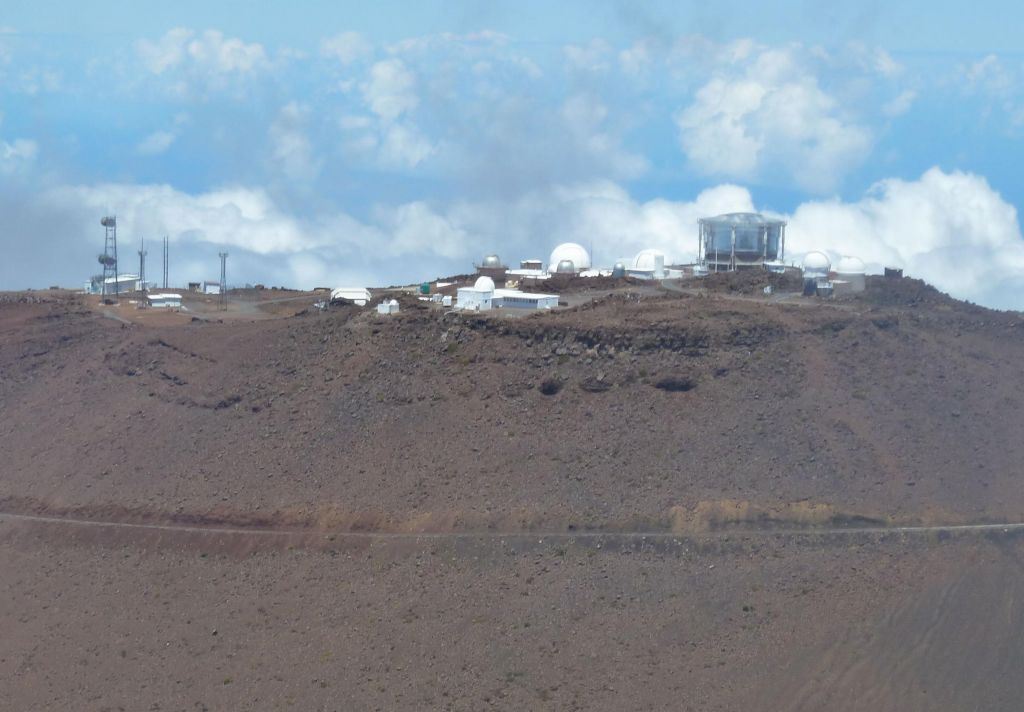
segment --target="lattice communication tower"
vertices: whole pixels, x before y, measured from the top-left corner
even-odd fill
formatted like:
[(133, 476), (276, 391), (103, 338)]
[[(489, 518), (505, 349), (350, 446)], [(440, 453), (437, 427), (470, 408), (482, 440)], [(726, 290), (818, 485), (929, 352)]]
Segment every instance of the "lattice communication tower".
[[(112, 285), (115, 300), (119, 293), (116, 224), (116, 216), (104, 216), (100, 222), (105, 229), (105, 241), (104, 252), (99, 256), (98, 260), (103, 267), (103, 275), (102, 292), (104, 299), (108, 296)], [(113, 276), (112, 282), (108, 281)]]

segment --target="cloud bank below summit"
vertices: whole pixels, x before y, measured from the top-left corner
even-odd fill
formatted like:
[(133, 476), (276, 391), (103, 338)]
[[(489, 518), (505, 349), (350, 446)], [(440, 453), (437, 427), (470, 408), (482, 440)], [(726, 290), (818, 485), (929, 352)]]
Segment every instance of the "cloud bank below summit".
[[(430, 202), (422, 201), (376, 206), (363, 222), (340, 210), (304, 218), (287, 212), (263, 189), (238, 186), (192, 195), (167, 186), (114, 184), (57, 187), (40, 195), (23, 208), (22, 224), (31, 225), (43, 215), (59, 215), (69, 222), (61, 231), (72, 235), (81, 221), (93, 221), (111, 205), (117, 205), (121, 237), (130, 245), (139, 236), (170, 236), (173, 256), (179, 247), (228, 246), (246, 280), (308, 288), (323, 284), (397, 284), (466, 271), (486, 253), (497, 252), (508, 261), (545, 256), (557, 242), (574, 241), (593, 247), (596, 263), (607, 265), (649, 247), (661, 249), (674, 261), (692, 261), (696, 247), (696, 227), (699, 217), (758, 208), (749, 190), (729, 183), (706, 189), (689, 201), (635, 200), (622, 186), (610, 181), (592, 181), (525, 193), (516, 200)], [(835, 199), (806, 201), (787, 215), (787, 252), (791, 259), (812, 249), (859, 256), (875, 270), (896, 265), (955, 296), (1002, 308), (1024, 308), (1017, 285), (1024, 285), (1024, 247), (1017, 212), (981, 176), (932, 168), (914, 181), (884, 179), (854, 203)], [(177, 265), (172, 258), (172, 278), (196, 278), (182, 270), (202, 268), (188, 260)]]

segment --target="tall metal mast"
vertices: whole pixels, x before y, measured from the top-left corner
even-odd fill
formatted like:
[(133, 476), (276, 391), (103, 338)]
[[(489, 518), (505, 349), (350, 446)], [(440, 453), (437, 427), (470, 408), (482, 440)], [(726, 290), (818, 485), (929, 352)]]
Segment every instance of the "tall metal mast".
[(114, 294), (116, 299), (119, 293), (116, 232), (116, 216), (104, 216), (99, 223), (105, 228), (105, 244), (103, 253), (98, 259), (103, 267), (103, 278), (102, 294), (105, 299), (109, 295), (108, 279), (113, 276)]
[(144, 238), (141, 238), (141, 246), (138, 254), (140, 259), (139, 280), (142, 286), (142, 293), (146, 292), (145, 259), (148, 253), (145, 249), (144, 244)]
[(226, 260), (228, 256), (228, 252), (220, 252), (219, 255), (221, 263), (220, 284), (221, 309), (226, 311), (227, 303), (226, 265)]
[(169, 244), (168, 237), (164, 235), (163, 242), (163, 289), (168, 289), (168, 273), (169, 251)]

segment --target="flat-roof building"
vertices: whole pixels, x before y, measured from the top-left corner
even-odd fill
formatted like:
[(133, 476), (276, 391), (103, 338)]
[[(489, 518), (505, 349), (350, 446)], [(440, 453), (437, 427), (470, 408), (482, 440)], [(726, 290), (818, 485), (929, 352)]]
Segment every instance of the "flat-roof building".
[(369, 290), (365, 288), (349, 288), (342, 287), (331, 290), (331, 303), (337, 302), (354, 304), (360, 306), (365, 306), (371, 301), (372, 297)]
[(92, 294), (104, 294), (108, 296), (123, 293), (142, 291), (147, 287), (146, 283), (141, 280), (137, 274), (129, 273), (122, 273), (115, 277), (113, 276), (102, 279), (94, 279), (85, 284), (85, 292)]
[(499, 308), (526, 309), (551, 309), (558, 306), (558, 295), (522, 292), (514, 289), (498, 289), (489, 277), (483, 276), (477, 279), (473, 287), (458, 288), (456, 308), (461, 310), (476, 311), (486, 311)]
[(522, 292), (518, 290), (504, 289), (495, 289), (492, 299), (492, 307), (497, 308), (538, 309), (552, 309), (558, 306), (559, 297), (557, 295)]
[(180, 309), (182, 296), (176, 293), (152, 293), (147, 295), (147, 302), (150, 307), (157, 308)]

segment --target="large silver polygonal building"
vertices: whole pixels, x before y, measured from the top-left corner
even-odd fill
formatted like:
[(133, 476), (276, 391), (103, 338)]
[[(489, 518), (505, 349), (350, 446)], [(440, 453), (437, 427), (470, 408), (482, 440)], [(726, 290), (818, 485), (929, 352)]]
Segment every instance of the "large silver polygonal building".
[(767, 218), (758, 213), (731, 213), (699, 220), (698, 264), (705, 266), (709, 272), (728, 271), (755, 268), (770, 268), (781, 263), (784, 256), (786, 221)]

